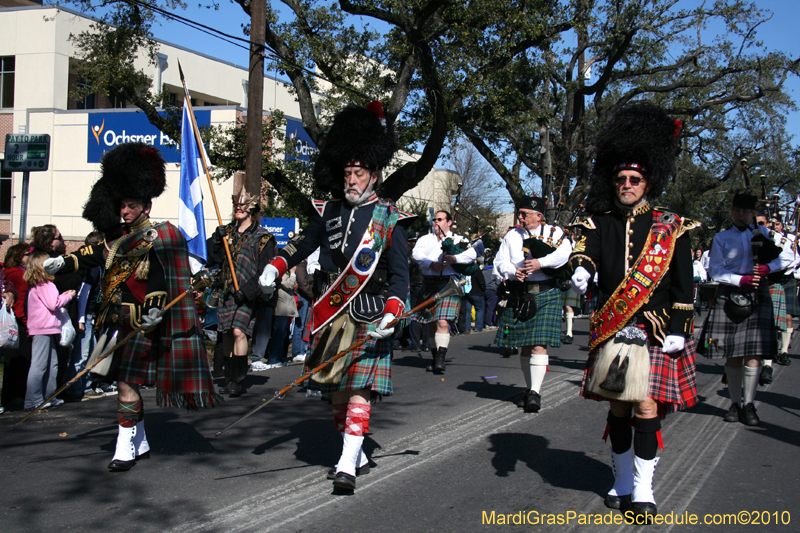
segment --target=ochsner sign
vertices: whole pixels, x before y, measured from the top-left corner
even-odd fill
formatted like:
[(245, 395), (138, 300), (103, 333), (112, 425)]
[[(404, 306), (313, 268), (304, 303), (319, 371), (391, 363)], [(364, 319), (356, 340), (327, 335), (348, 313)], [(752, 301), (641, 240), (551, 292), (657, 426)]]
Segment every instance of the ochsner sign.
[[(180, 163), (180, 151), (179, 140), (173, 140), (150, 123), (144, 113), (136, 110), (132, 111), (88, 113), (88, 134), (87, 163), (99, 163), (103, 153), (121, 144), (132, 142), (141, 142), (159, 148), (167, 162)], [(198, 127), (210, 125), (210, 111), (195, 111)]]

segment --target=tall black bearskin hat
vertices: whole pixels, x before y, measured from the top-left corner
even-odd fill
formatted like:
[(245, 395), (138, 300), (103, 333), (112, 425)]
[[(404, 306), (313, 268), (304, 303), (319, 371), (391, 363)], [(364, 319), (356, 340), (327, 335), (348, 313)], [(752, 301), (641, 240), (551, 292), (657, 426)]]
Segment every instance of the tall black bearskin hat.
[(343, 169), (347, 166), (358, 166), (374, 171), (381, 170), (388, 165), (397, 149), (397, 144), (392, 127), (386, 125), (382, 104), (376, 101), (371, 103), (365, 108), (350, 106), (339, 112), (335, 117), (332, 125), (325, 137), (318, 154), (313, 173), (317, 187), (332, 194), (336, 197), (341, 197), (343, 193)]
[(143, 143), (126, 143), (118, 146), (104, 154), (101, 161), (101, 178), (94, 184), (81, 216), (93, 223), (94, 228), (104, 233), (108, 241), (121, 236), (120, 206), (123, 199), (136, 199), (148, 203), (163, 193), (166, 183), (165, 167), (166, 163), (158, 149)]
[(638, 102), (629, 105), (614, 113), (597, 134), (595, 140), (595, 163), (590, 180), (590, 190), (586, 203), (587, 211), (595, 214), (609, 211), (614, 204), (615, 192), (613, 179), (618, 171), (628, 169), (638, 170), (645, 178), (648, 188), (647, 197), (651, 200), (662, 193), (669, 179), (673, 175), (679, 147), (678, 138), (682, 125), (680, 121), (670, 118), (663, 108), (648, 102)]

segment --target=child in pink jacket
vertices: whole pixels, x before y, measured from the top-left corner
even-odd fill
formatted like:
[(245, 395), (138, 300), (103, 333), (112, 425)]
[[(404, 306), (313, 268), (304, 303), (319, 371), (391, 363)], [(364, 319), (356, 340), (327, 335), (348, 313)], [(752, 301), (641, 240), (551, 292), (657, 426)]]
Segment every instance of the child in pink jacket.
[[(24, 277), (29, 286), (27, 302), (28, 331), (32, 338), (31, 349), (31, 363), (27, 381), (27, 388), (24, 406), (25, 410), (32, 410), (55, 392), (58, 361), (57, 350), (61, 332), (61, 323), (58, 313), (59, 308), (67, 304), (75, 295), (75, 291), (71, 290), (59, 294), (52, 277), (44, 271), (43, 263), (49, 256), (46, 252), (36, 251), (29, 257)], [(54, 399), (48, 407), (54, 407), (61, 404), (63, 400)]]

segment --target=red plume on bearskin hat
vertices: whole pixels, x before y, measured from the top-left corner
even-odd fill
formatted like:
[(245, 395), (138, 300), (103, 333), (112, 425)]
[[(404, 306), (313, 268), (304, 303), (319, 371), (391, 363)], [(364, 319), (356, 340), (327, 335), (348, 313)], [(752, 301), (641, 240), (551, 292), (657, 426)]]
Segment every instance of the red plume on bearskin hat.
[(608, 211), (614, 206), (615, 191), (613, 179), (617, 171), (627, 168), (640, 170), (645, 178), (648, 189), (647, 197), (651, 200), (661, 195), (670, 178), (674, 173), (676, 159), (679, 149), (678, 137), (681, 129), (681, 122), (670, 117), (662, 107), (649, 102), (638, 102), (626, 106), (613, 114), (596, 135), (595, 142), (595, 162), (590, 181), (590, 190), (586, 203), (587, 212), (596, 214)]
[(388, 165), (397, 149), (397, 144), (392, 127), (386, 125), (382, 104), (378, 102), (372, 102), (365, 108), (350, 106), (344, 109), (337, 114), (320, 148), (314, 168), (314, 178), (319, 189), (332, 193), (336, 197), (341, 197), (343, 188), (343, 168), (351, 163), (374, 171), (382, 169)]
[(91, 222), (96, 229), (104, 233), (107, 240), (115, 239), (122, 234), (122, 224), (120, 220), (120, 207), (122, 199), (136, 199), (148, 203), (154, 198), (162, 194), (166, 186), (165, 161), (158, 149), (143, 143), (127, 143), (118, 146), (104, 154), (101, 161), (101, 177), (94, 185), (83, 211), (83, 217)]

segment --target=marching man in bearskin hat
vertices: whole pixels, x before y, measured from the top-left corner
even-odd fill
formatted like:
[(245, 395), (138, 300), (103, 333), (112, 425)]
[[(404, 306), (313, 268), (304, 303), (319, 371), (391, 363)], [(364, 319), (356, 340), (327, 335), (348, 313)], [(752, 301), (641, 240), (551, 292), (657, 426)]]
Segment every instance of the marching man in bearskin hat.
[(186, 241), (180, 231), (168, 222), (155, 223), (150, 220), (152, 200), (165, 190), (165, 162), (158, 150), (143, 143), (121, 144), (103, 156), (101, 178), (94, 184), (82, 215), (106, 236), (104, 242), (79, 248), (75, 253), (46, 260), (44, 269), (50, 274), (104, 267), (101, 289), (102, 298), (97, 313), (96, 329), (101, 335), (94, 355), (98, 355), (137, 328), (146, 327), (104, 362), (112, 364), (95, 366), (94, 380), (109, 383), (118, 382), (118, 435), (115, 453), (108, 467), (112, 471), (128, 471), (138, 460), (148, 458), (150, 448), (145, 434), (143, 405), (139, 386), (157, 386), (157, 405), (185, 407), (190, 410), (213, 406), (222, 399), (215, 393), (206, 351), (192, 298), (181, 298), (163, 317), (158, 314), (167, 304), (191, 288), (191, 276)]
[(571, 256), (573, 290), (584, 294), (590, 279), (598, 272), (599, 306), (590, 319), (590, 353), (580, 393), (586, 398), (611, 402), (606, 433), (611, 439), (611, 461), (616, 480), (605, 499), (606, 507), (622, 509), (627, 518), (644, 524), (657, 512), (652, 486), (661, 441), (661, 419), (670, 411), (690, 407), (697, 402), (693, 326), (693, 283), (691, 249), (687, 231), (700, 225), (651, 203), (660, 195), (674, 169), (681, 123), (654, 104), (642, 102), (629, 105), (615, 112), (595, 137), (596, 157), (586, 207), (591, 216), (582, 222), (582, 234)]
[(349, 107), (337, 114), (321, 148), (313, 171), (317, 187), (330, 193), (333, 200), (313, 200), (315, 214), (308, 227), (285, 246), (263, 271), (259, 283), (267, 295), (275, 290), (276, 281), (319, 247), (320, 270), (315, 272), (315, 286), (324, 281), (320, 294), (316, 296), (306, 327), (313, 336), (306, 361), (308, 367), (313, 368), (357, 341), (368, 339), (362, 346), (311, 378), (309, 387), (331, 394), (334, 424), (343, 437), (342, 453), (337, 465), (327, 475), (338, 489), (354, 490), (357, 476), (369, 472), (369, 462), (362, 448), (364, 435), (368, 433), (372, 402), (381, 396), (392, 394), (391, 365), (392, 328), (387, 325), (402, 314), (409, 292), (407, 234), (402, 221), (413, 216), (399, 211), (392, 202), (378, 197), (374, 190), (383, 170), (390, 162), (397, 148), (392, 129), (386, 125), (381, 104), (373, 101), (367, 108)]

